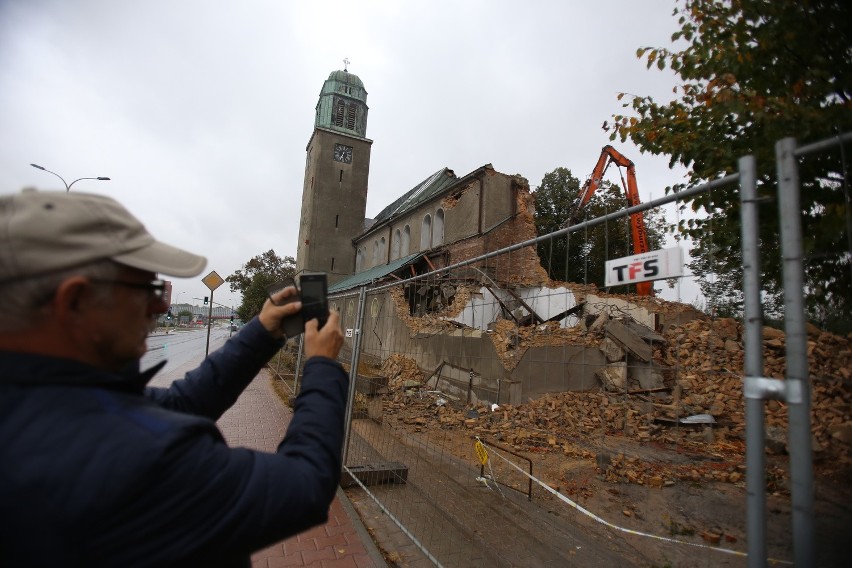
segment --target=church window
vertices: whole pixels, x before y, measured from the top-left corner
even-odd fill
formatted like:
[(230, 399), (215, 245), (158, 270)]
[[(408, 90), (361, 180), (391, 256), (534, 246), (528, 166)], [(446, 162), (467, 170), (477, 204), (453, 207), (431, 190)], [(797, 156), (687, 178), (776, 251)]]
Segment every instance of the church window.
[(356, 255), (356, 272), (357, 272), (361, 271), (363, 264), (364, 253), (364, 249), (362, 248), (358, 248)]
[(403, 229), (400, 248), (400, 257), (404, 257), (410, 255), (410, 228), (407, 224)]
[(331, 259), (331, 266), (330, 270), (333, 272), (334, 271), (335, 259), (333, 256)]
[(380, 240), (380, 247), (379, 254), (380, 252), (379, 262), (382, 264), (386, 264), (387, 252), (387, 242), (383, 236)]
[(436, 213), (434, 222), (432, 243), (436, 246), (443, 244), (444, 236), (444, 211), (440, 208)]
[(393, 236), (392, 246), (391, 253), (391, 260), (395, 260), (400, 257), (401, 233), (399, 229), (396, 229)]
[(339, 214), (335, 216), (335, 228), (338, 228), (339, 226)]
[(420, 251), (424, 251), (430, 249), (431, 239), (431, 231), (432, 223), (431, 216), (428, 214), (423, 218), (421, 230)]

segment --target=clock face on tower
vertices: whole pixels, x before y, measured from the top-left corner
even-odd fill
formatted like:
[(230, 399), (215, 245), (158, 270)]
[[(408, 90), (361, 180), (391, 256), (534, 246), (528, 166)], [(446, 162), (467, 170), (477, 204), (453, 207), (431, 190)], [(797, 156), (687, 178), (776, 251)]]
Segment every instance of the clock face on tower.
[(336, 161), (346, 163), (348, 164), (352, 162), (353, 147), (349, 146), (340, 144), (335, 144), (334, 149), (333, 159)]

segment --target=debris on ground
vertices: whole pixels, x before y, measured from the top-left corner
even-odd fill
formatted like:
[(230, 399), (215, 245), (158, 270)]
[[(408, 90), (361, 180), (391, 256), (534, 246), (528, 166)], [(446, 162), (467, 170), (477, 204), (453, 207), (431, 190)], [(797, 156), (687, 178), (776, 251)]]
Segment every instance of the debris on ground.
[[(745, 469), (742, 325), (732, 319), (702, 319), (671, 327), (663, 332), (664, 342), (654, 346), (653, 362), (677, 372), (667, 373), (663, 387), (647, 390), (633, 383), (623, 392), (611, 392), (601, 388), (595, 391), (550, 393), (516, 406), (501, 404), (493, 411), (489, 403), (467, 409), (456, 400), (437, 406), (436, 399), (448, 400), (441, 392), (423, 397), (425, 375), (414, 360), (397, 353), (385, 360), (379, 372), (389, 378), (389, 393), (384, 399), (384, 413), (420, 431), (436, 428), (457, 430), (464, 435), (495, 439), (519, 451), (541, 454), (549, 453), (595, 460), (602, 449), (622, 440), (697, 457), (684, 463), (644, 460), (616, 452), (601, 472), (607, 480), (657, 486), (678, 480), (693, 481), (711, 480), (739, 484), (744, 483)], [(812, 386), (812, 421), (815, 460), (828, 468), (848, 468), (852, 463), (852, 399), (849, 380), (852, 357), (849, 339), (811, 328), (808, 338), (809, 369)], [(767, 453), (786, 453), (787, 407), (782, 401), (766, 402)], [(784, 378), (784, 332), (765, 327), (764, 340), (765, 377)], [(521, 343), (564, 342), (592, 343), (601, 339), (574, 329), (551, 329), (549, 335), (526, 327), (517, 330)], [(770, 468), (767, 474), (770, 490), (783, 489), (786, 473), (780, 468)], [(507, 327), (495, 326), (495, 341), (506, 341)], [(712, 420), (695, 419), (707, 414)]]

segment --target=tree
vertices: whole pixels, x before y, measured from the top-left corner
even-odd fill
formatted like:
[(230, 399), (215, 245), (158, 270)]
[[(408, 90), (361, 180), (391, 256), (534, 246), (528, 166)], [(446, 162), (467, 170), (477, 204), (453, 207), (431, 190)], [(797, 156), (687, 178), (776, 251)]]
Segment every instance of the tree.
[(239, 292), (242, 296), (242, 303), (235, 311), (240, 320), (246, 322), (259, 313), (267, 297), (267, 287), (284, 279), (294, 277), (296, 265), (295, 259), (290, 256), (280, 257), (271, 249), (252, 258), (233, 274), (224, 279), (230, 284), (230, 292)]
[[(630, 241), (629, 217), (625, 217), (565, 236), (538, 243), (538, 256), (551, 279), (579, 283), (591, 283), (603, 288), (605, 273), (605, 262), (610, 259), (633, 255), (633, 250)], [(580, 182), (569, 169), (560, 167), (545, 175), (540, 185), (535, 192), (535, 222), (538, 235), (545, 235), (563, 228), (575, 212), (579, 201)], [(627, 201), (622, 188), (604, 180), (601, 185), (582, 212), (584, 218), (591, 219), (627, 208)], [(663, 215), (645, 211), (645, 221), (650, 248), (658, 248), (663, 241), (665, 231)], [(634, 291), (635, 285), (612, 288), (613, 292), (625, 293)]]
[[(636, 55), (660, 69), (671, 68), (683, 82), (674, 89), (676, 99), (664, 104), (646, 96), (637, 96), (622, 105), (632, 109), (634, 116), (615, 115), (611, 138), (630, 139), (643, 151), (671, 155), (670, 164), (686, 166), (688, 182), (667, 189), (675, 190), (736, 172), (740, 156), (756, 155), (760, 204), (762, 282), (766, 313), (777, 314), (782, 304), (783, 291), (777, 205), (775, 198), (775, 142), (790, 135), (802, 143), (814, 142), (849, 130), (852, 125), (852, 40), (852, 4), (844, 0), (802, 0), (795, 2), (771, 0), (680, 0), (674, 11), (682, 28), (671, 37), (681, 51), (641, 46)], [(827, 314), (843, 314), (848, 326), (852, 293), (852, 270), (846, 212), (848, 205), (843, 186), (845, 166), (840, 149), (802, 159), (800, 174), (808, 309), (810, 316), (827, 325)], [(686, 201), (700, 217), (682, 222), (678, 230), (693, 240), (691, 269), (701, 280), (702, 289), (711, 304), (741, 310), (742, 271), (739, 196), (734, 190), (701, 194)]]

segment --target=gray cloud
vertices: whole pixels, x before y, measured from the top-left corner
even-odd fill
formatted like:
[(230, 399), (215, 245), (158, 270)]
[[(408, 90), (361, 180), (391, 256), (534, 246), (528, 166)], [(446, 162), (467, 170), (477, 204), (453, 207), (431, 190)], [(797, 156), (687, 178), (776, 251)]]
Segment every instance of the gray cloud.
[[(589, 3), (572, 1), (284, 2), (274, 0), (218, 1), (2, 0), (0, 12), (0, 192), (15, 192), (26, 186), (61, 190), (59, 180), (28, 165), (37, 162), (67, 178), (106, 175), (112, 182), (79, 182), (72, 190), (108, 193), (123, 202), (162, 240), (208, 255), (211, 268), (226, 277), (251, 257), (272, 247), (281, 255), (295, 255), (306, 145), (313, 128), (314, 109), (323, 80), (347, 58), (369, 92), (368, 136), (373, 142), (367, 214), (373, 215), (432, 172), (446, 165), (461, 175), (489, 162), (502, 172), (523, 174), (535, 188), (547, 172), (564, 165), (580, 178), (587, 176), (607, 138), (600, 125), (622, 109), (615, 95), (623, 91), (668, 99), (675, 81), (671, 73), (646, 70), (634, 53), (642, 45), (667, 46), (675, 28), (671, 3), (611, 0)], [(681, 180), (681, 173), (668, 170), (667, 158), (642, 155), (629, 143), (618, 147), (636, 162), (642, 200), (663, 195), (663, 188)], [(177, 280), (174, 285), (184, 298), (204, 295), (204, 286), (196, 280)], [(215, 296), (227, 304), (230, 295), (223, 286)]]

